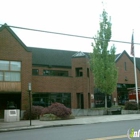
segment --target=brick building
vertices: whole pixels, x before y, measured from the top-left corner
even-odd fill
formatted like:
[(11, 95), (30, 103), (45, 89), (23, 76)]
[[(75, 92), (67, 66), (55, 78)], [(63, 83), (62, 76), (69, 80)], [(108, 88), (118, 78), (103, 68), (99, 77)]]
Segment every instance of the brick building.
[[(117, 55), (116, 60), (116, 65), (118, 68), (118, 81), (116, 91), (114, 94), (115, 97), (117, 97), (117, 100), (118, 104), (124, 104), (125, 101), (128, 100), (128, 90), (126, 89), (130, 88), (134, 88), (135, 86), (134, 68), (133, 57), (130, 57), (125, 50), (121, 54)], [(140, 58), (136, 58), (136, 68), (137, 76), (138, 88), (140, 85)]]
[[(6, 109), (8, 102), (13, 101), (18, 109), (24, 110), (28, 105), (28, 83), (32, 83), (32, 101), (33, 105), (37, 105), (48, 106), (53, 102), (60, 102), (71, 108), (84, 108), (86, 109), (91, 107), (91, 103), (98, 99), (95, 93), (98, 93), (98, 91), (94, 89), (93, 76), (90, 70), (89, 61), (89, 54), (87, 53), (71, 51), (59, 50), (28, 47), (27, 47), (11, 29), (10, 29), (6, 24), (0, 27), (0, 111)], [(127, 100), (128, 93), (127, 90), (128, 87), (134, 87), (134, 74), (133, 59), (124, 50), (124, 52), (116, 56), (116, 66), (117, 64), (119, 74), (118, 79), (118, 83), (116, 89), (111, 98), (111, 102), (115, 100), (119, 103), (122, 104), (124, 100)], [(140, 59), (138, 57), (137, 60), (137, 68), (138, 84), (139, 82)]]

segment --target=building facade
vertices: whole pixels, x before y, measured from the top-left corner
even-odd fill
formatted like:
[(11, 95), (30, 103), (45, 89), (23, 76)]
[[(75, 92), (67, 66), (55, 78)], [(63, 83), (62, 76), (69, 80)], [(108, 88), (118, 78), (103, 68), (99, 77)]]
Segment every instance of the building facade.
[[(0, 27), (0, 112), (8, 108), (8, 103), (12, 101), (18, 109), (25, 110), (29, 104), (28, 83), (32, 83), (32, 104), (35, 105), (49, 106), (54, 102), (58, 102), (62, 103), (68, 107), (75, 109), (78, 108), (84, 109), (91, 108), (95, 102), (95, 100), (102, 100), (95, 98), (95, 94), (94, 81), (92, 73), (90, 69), (89, 60), (89, 53), (70, 51), (38, 48), (27, 47), (13, 31), (12, 31), (6, 24)], [(135, 86), (134, 75), (134, 69), (133, 60), (125, 51), (120, 54), (116, 56), (116, 65), (118, 68), (118, 83), (116, 86), (116, 91), (112, 95), (111, 102), (123, 104), (124, 101), (127, 100), (128, 95), (127, 88)], [(137, 70), (138, 84), (139, 82), (140, 59), (138, 57), (137, 60)], [(102, 104), (99, 101), (98, 104)]]

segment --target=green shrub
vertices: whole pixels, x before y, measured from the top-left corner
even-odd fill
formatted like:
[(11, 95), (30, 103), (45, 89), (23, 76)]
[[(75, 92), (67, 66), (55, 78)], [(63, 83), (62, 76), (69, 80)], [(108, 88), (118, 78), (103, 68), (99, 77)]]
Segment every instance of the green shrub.
[(129, 101), (125, 103), (125, 105), (124, 109), (127, 110), (138, 110), (138, 107), (136, 102), (134, 101)]
[(53, 114), (44, 114), (43, 117), (47, 117), (49, 121), (50, 120), (58, 120), (62, 119)]
[[(31, 109), (31, 118), (32, 120), (37, 119), (39, 119), (39, 117), (41, 114), (44, 107), (40, 106), (32, 106)], [(30, 119), (30, 108), (29, 108), (24, 112), (23, 119), (28, 120)]]

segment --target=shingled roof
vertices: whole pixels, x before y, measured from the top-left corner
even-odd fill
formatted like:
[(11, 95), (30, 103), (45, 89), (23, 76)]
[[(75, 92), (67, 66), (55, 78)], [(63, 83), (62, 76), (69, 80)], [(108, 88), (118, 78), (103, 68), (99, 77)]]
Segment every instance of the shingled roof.
[[(59, 50), (53, 49), (39, 48), (29, 47), (28, 46), (28, 50), (32, 52), (32, 64), (35, 65), (43, 65), (47, 66), (62, 67), (71, 67), (71, 59), (73, 55), (77, 53), (76, 51)], [(87, 54), (88, 56), (88, 53), (84, 53)]]
[[(71, 65), (71, 59), (79, 54), (79, 52), (73, 51), (63, 50), (49, 49), (43, 48), (27, 47), (30, 52), (31, 50), (32, 54), (32, 64), (35, 65), (41, 65), (53, 67), (69, 67), (70, 69)], [(128, 57), (133, 63), (133, 57), (130, 57), (127, 53), (128, 52), (124, 51), (120, 54), (117, 54), (116, 57), (116, 62), (120, 59), (124, 52), (125, 53), (126, 53)], [(136, 58), (136, 64), (138, 69), (140, 70), (140, 58)], [(90, 54), (91, 53), (80, 52), (80, 54), (84, 54), (85, 55), (89, 58)]]

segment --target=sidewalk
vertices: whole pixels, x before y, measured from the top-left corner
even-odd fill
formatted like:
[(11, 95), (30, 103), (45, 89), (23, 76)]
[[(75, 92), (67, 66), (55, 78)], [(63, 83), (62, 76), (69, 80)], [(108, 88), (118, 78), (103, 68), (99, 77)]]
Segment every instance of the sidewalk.
[(21, 130), (33, 129), (42, 128), (50, 127), (61, 126), (75, 125), (90, 124), (94, 123), (109, 122), (115, 121), (130, 120), (134, 120), (139, 119), (140, 121), (140, 114), (128, 114), (126, 115), (111, 115), (95, 116), (83, 116), (77, 117), (74, 119), (66, 120), (50, 121), (31, 120), (32, 124), (30, 127), (30, 121), (28, 120), (22, 120), (18, 122), (3, 122), (5, 121), (1, 119), (0, 122), (0, 132), (12, 131)]

